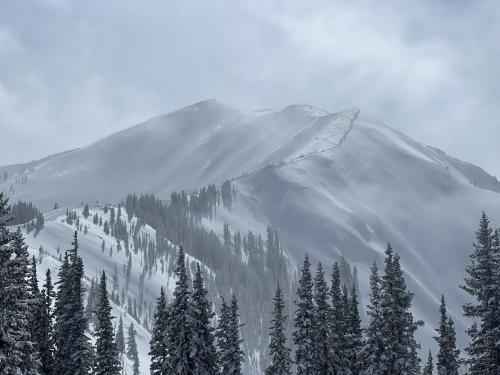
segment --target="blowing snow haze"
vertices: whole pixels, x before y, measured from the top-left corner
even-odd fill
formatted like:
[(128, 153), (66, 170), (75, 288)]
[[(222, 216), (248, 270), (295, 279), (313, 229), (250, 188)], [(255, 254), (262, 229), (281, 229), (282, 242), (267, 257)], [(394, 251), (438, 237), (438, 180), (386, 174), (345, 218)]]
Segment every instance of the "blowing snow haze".
[(31, 375), (162, 375), (166, 374), (249, 375), (333, 374), (356, 375), (499, 375), (500, 371), (500, 186), (498, 175), (500, 57), (500, 7), (497, 2), (395, 2), (254, 1), (168, 2), (34, 0), (30, 5), (0, 0), (0, 373)]

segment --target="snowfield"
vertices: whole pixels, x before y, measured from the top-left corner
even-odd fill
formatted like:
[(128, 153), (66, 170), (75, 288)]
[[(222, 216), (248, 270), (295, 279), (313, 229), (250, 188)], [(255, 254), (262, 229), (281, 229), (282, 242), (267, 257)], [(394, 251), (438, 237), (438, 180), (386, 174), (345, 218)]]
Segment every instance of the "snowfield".
[[(0, 167), (0, 176), (7, 172), (9, 176), (0, 186), (13, 200), (32, 201), (46, 212), (46, 226), (37, 237), (27, 236), (31, 250), (37, 254), (40, 245), (53, 256), (44, 256), (39, 272), (44, 275), (46, 267), (58, 267), (57, 248), (69, 248), (74, 227), (60, 221), (64, 210), (49, 211), (55, 203), (81, 211), (80, 202), (119, 202), (129, 193), (153, 193), (166, 200), (172, 191), (191, 190), (232, 178), (237, 193), (231, 211), (220, 209), (215, 221), (203, 220), (201, 225), (220, 233), (225, 221), (232, 227), (264, 234), (268, 223), (277, 229), (291, 262), (299, 265), (306, 251), (314, 261), (330, 264), (342, 256), (357, 266), (363, 304), (367, 301), (369, 267), (375, 261), (382, 265), (383, 253), (388, 240), (400, 255), (409, 288), (415, 293), (414, 308), (415, 317), (428, 323), (417, 332), (423, 353), (434, 346), (433, 338), (441, 293), (445, 293), (449, 310), (455, 320), (459, 344), (462, 348), (466, 340), (461, 307), (468, 298), (458, 286), (462, 281), (481, 211), (485, 210), (494, 224), (500, 224), (500, 182), (481, 168), (454, 158), (435, 148), (422, 145), (356, 109), (331, 114), (310, 106), (294, 105), (282, 109), (245, 113), (214, 101), (205, 101), (151, 120), (103, 139), (89, 146), (22, 165)], [(90, 217), (88, 234), (79, 236), (87, 278), (96, 277), (103, 268), (111, 277), (115, 264), (121, 273), (126, 259), (124, 251), (116, 252), (116, 241), (93, 224)], [(161, 284), (171, 291), (175, 281), (172, 276), (157, 270), (145, 284), (149, 297), (157, 296)], [(138, 334), (142, 373), (147, 373), (149, 333), (141, 327)], [(134, 297), (138, 291), (141, 257), (133, 254), (133, 270), (129, 293)], [(114, 313), (128, 319), (124, 311), (115, 306)], [(108, 249), (112, 243), (115, 248), (110, 258)], [(104, 239), (107, 249), (101, 253), (101, 244)], [(143, 228), (153, 237), (153, 228)]]

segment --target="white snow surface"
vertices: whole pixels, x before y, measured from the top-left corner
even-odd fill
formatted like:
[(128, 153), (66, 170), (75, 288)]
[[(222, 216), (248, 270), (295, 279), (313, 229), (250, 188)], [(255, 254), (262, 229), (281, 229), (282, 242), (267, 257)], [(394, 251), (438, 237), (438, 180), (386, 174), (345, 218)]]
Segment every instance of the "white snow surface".
[[(466, 341), (461, 307), (468, 296), (457, 287), (462, 281), (481, 211), (485, 210), (495, 225), (500, 219), (500, 185), (497, 179), (478, 167), (451, 157), (437, 149), (422, 145), (355, 109), (331, 113), (309, 106), (295, 105), (281, 109), (246, 113), (214, 101), (205, 101), (156, 118), (103, 139), (89, 146), (22, 165), (0, 167), (0, 176), (6, 171), (12, 175), (0, 186), (13, 200), (32, 201), (47, 211), (56, 201), (62, 206), (96, 201), (118, 202), (128, 193), (154, 193), (167, 200), (171, 191), (190, 190), (233, 178), (237, 195), (231, 211), (220, 210), (217, 222), (203, 221), (207, 227), (220, 231), (225, 220), (234, 228), (264, 232), (268, 223), (277, 229), (286, 247), (287, 255), (297, 265), (307, 251), (314, 261), (330, 263), (342, 255), (358, 268), (363, 300), (367, 301), (368, 268), (375, 260), (382, 268), (383, 252), (388, 240), (400, 254), (409, 287), (415, 294), (415, 316), (428, 322), (419, 332), (423, 352), (434, 345), (432, 337), (437, 319), (439, 298), (443, 292), (456, 322), (460, 346)], [(71, 242), (63, 223), (55, 221), (47, 226), (32, 243), (35, 248), (44, 241), (50, 244)], [(90, 254), (85, 264), (89, 273), (112, 266), (108, 258)], [(100, 233), (81, 239), (86, 252), (100, 252)]]

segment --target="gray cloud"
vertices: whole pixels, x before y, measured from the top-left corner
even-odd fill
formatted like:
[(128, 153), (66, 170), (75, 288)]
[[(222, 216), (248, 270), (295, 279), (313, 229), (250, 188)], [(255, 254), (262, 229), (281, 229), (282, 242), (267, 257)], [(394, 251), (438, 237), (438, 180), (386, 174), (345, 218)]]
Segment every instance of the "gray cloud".
[(7, 141), (0, 148), (0, 164), (24, 161), (89, 143), (103, 136), (151, 117), (206, 98), (216, 98), (242, 109), (283, 106), (294, 103), (308, 103), (333, 111), (356, 105), (388, 124), (424, 143), (438, 146), (453, 155), (480, 165), (499, 176), (500, 110), (497, 101), (500, 96), (500, 44), (500, 5), (495, 1), (468, 2), (422, 1), (417, 2), (335, 1), (149, 1), (67, 1), (61, 0), (22, 2), (0, 0), (0, 127)]

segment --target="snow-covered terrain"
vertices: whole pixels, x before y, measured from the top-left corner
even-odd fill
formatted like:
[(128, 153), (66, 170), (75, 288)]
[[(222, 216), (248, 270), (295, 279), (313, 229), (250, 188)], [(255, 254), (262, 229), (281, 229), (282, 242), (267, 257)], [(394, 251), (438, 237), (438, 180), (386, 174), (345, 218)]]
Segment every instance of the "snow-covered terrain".
[[(91, 279), (98, 281), (103, 270), (107, 273), (109, 293), (112, 293), (113, 278), (116, 270), (118, 288), (115, 292), (119, 295), (125, 290), (125, 298), (140, 300), (140, 276), (143, 272), (143, 260), (141, 252), (135, 253), (132, 248), (130, 252), (131, 262), (130, 282), (126, 288), (126, 273), (125, 269), (128, 261), (123, 241), (121, 241), (121, 250), (117, 251), (117, 240), (113, 236), (105, 234), (103, 227), (92, 222), (92, 215), (97, 214), (104, 220), (109, 221), (109, 212), (104, 214), (102, 205), (89, 208), (90, 215), (86, 220), (82, 214), (82, 206), (68, 208), (79, 217), (78, 237), (79, 243), (79, 255), (83, 258), (85, 275), (85, 285), (89, 289)], [(37, 267), (37, 275), (41, 287), (45, 279), (46, 270), (50, 268), (54, 282), (57, 277), (64, 251), (70, 248), (74, 233), (77, 229), (75, 224), (67, 224), (66, 219), (65, 208), (52, 211), (45, 215), (46, 222), (43, 230), (37, 235), (33, 232), (27, 234), (24, 230), (25, 240), (31, 254), (36, 256), (38, 262)], [(150, 338), (151, 318), (155, 300), (159, 294), (160, 286), (166, 288), (168, 298), (171, 298), (176, 279), (168, 265), (173, 266), (174, 259), (169, 256), (165, 256), (154, 270), (144, 278), (143, 298), (152, 309), (141, 314), (148, 317), (148, 326), (145, 327), (143, 320), (138, 321), (128, 314), (126, 303), (118, 305), (110, 301), (113, 308), (114, 324), (118, 324), (118, 318), (122, 317), (126, 336), (129, 325), (133, 323), (137, 331), (137, 342), (139, 354), (141, 374), (149, 374), (150, 359), (148, 355)], [(151, 240), (155, 241), (155, 230), (146, 225), (140, 229), (141, 234), (148, 236)], [(125, 373), (132, 374), (132, 363), (123, 355), (123, 362)], [(198, 260), (188, 255), (186, 261), (191, 274)], [(201, 263), (207, 283), (212, 282), (213, 276), (210, 270)], [(133, 218), (127, 225), (135, 225), (137, 219)], [(101, 249), (104, 241), (104, 250)]]
[[(368, 268), (374, 261), (381, 262), (387, 240), (400, 253), (410, 289), (415, 293), (415, 314), (428, 323), (418, 334), (425, 351), (431, 345), (440, 294), (444, 293), (455, 320), (460, 344), (465, 340), (461, 306), (467, 297), (456, 285), (461, 284), (481, 210), (485, 210), (496, 224), (500, 216), (500, 183), (478, 167), (451, 157), (437, 149), (422, 145), (380, 123), (363, 112), (354, 109), (332, 114), (309, 106), (295, 105), (281, 109), (252, 112), (242, 112), (214, 101), (206, 101), (151, 120), (103, 139), (89, 146), (22, 165), (0, 167), (0, 177), (7, 171), (8, 177), (0, 186), (13, 200), (32, 201), (47, 212), (56, 202), (61, 206), (79, 205), (83, 202), (118, 202), (129, 193), (154, 193), (167, 200), (171, 191), (190, 190), (232, 178), (237, 193), (231, 211), (221, 211), (216, 222), (203, 221), (205, 226), (221, 231), (224, 220), (232, 226), (264, 233), (267, 223), (277, 229), (292, 261), (298, 264), (307, 251), (314, 261), (331, 263), (342, 255), (359, 268), (358, 276), (366, 302)], [(104, 236), (97, 227), (82, 238), (82, 251), (88, 276), (94, 277), (102, 268), (112, 272), (114, 261), (121, 268), (125, 259), (116, 254), (109, 258), (109, 249), (102, 254), (100, 248)], [(70, 246), (71, 230), (57, 218), (57, 211), (36, 238), (28, 237), (31, 247)], [(151, 284), (150, 289), (173, 283), (162, 276)], [(142, 353), (148, 339), (143, 331), (140, 345)]]

